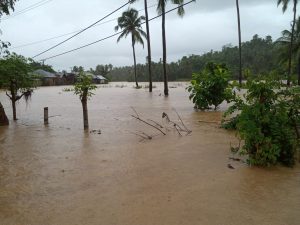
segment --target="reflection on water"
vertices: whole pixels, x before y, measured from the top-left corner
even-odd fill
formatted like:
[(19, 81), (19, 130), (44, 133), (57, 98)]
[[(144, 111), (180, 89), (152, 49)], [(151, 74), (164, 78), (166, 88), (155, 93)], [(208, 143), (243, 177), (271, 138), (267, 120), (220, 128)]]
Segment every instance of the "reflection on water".
[[(96, 94), (89, 102), (90, 129), (101, 130), (101, 134), (95, 133), (83, 132), (81, 104), (78, 97), (69, 92), (62, 92), (63, 87), (47, 87), (36, 90), (29, 105), (21, 101), (18, 105), (18, 121), (9, 126), (0, 128), (0, 225), (37, 225), (102, 224), (106, 225), (115, 224), (130, 225), (139, 224), (160, 224), (164, 225), (189, 224), (225, 224), (296, 225), (300, 224), (300, 170), (298, 165), (294, 170), (280, 167), (269, 169), (250, 168), (242, 164), (234, 163), (235, 170), (227, 169), (230, 143), (238, 143), (234, 134), (220, 129), (216, 123), (203, 123), (198, 121), (221, 121), (221, 112), (195, 112), (185, 89), (186, 85), (181, 83), (172, 83), (169, 98), (164, 98), (160, 83), (151, 95), (144, 89), (135, 90), (132, 83), (113, 83), (108, 86), (97, 89)], [(178, 120), (173, 108), (177, 110), (188, 127), (193, 131), (191, 135), (179, 137), (176, 131), (169, 131), (165, 137), (153, 129), (142, 124), (131, 117), (133, 113), (131, 107), (135, 108), (142, 117), (162, 123), (161, 115), (164, 111), (174, 120)], [(130, 133), (140, 131), (156, 136), (153, 140), (141, 142), (139, 137)], [(43, 110), (44, 106), (49, 106), (50, 123), (47, 127), (43, 125)], [(8, 101), (4, 95), (0, 93), (0, 100), (6, 108), (7, 115), (11, 118), (11, 112)]]

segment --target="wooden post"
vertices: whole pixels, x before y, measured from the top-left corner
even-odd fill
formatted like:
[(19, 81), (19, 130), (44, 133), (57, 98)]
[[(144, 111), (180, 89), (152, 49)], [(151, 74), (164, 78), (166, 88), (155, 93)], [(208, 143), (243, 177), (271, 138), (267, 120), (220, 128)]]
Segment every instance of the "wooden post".
[(49, 119), (48, 114), (48, 107), (44, 107), (44, 124), (47, 125), (48, 123), (48, 117)]

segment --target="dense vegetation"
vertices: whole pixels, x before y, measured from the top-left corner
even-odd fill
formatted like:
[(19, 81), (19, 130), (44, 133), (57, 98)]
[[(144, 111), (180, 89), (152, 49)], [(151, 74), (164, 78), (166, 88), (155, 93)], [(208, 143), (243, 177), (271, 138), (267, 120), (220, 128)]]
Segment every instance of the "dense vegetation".
[[(243, 53), (242, 51), (244, 74), (250, 73), (257, 74), (267, 74), (272, 71), (284, 75), (287, 68), (286, 60), (282, 60), (282, 49), (279, 43), (273, 41), (271, 35), (264, 38), (261, 38), (255, 34), (252, 40), (242, 43)], [(198, 72), (203, 69), (208, 62), (225, 63), (231, 73), (230, 76), (233, 80), (238, 78), (238, 46), (226, 45), (219, 51), (211, 51), (202, 55), (195, 55), (185, 56), (176, 62), (172, 62), (167, 65), (168, 75), (170, 81), (187, 80), (192, 80), (192, 74)], [(123, 67), (114, 67), (106, 76), (112, 81), (134, 81), (134, 70), (132, 66), (125, 66)], [(162, 61), (152, 63), (153, 79), (155, 81), (163, 81)], [(137, 64), (137, 72), (139, 81), (148, 81), (148, 77), (147, 64)], [(296, 65), (293, 65), (293, 73), (297, 74), (297, 69)]]
[(20, 55), (14, 54), (10, 54), (0, 59), (0, 87), (5, 89), (7, 91), (6, 94), (9, 98), (12, 104), (13, 112), (13, 119), (17, 121), (16, 110), (16, 102), (20, 100), (24, 96), (27, 100), (31, 95), (35, 86), (36, 82), (35, 83), (36, 77), (32, 73), (32, 68), (30, 62), (30, 60)]
[(283, 88), (279, 79), (277, 80), (273, 77), (269, 77), (249, 79), (246, 84), (247, 91), (242, 97), (237, 95), (234, 100), (234, 104), (230, 107), (225, 115), (235, 115), (231, 119), (225, 126), (227, 128), (233, 128), (237, 129), (239, 136), (244, 142), (243, 147), (238, 151), (243, 155), (247, 155), (249, 164), (254, 165), (265, 166), (274, 165), (278, 163), (289, 166), (295, 165), (295, 155), (297, 148), (297, 139), (299, 139), (300, 109), (300, 91), (299, 87), (289, 88)]
[(199, 73), (194, 73), (193, 78), (189, 87), (187, 88), (190, 93), (190, 98), (195, 105), (196, 109), (204, 110), (209, 109), (213, 106), (215, 111), (219, 105), (225, 100), (230, 101), (231, 97), (231, 90), (229, 87), (229, 81), (228, 70), (225, 65), (212, 63), (208, 63), (204, 69)]

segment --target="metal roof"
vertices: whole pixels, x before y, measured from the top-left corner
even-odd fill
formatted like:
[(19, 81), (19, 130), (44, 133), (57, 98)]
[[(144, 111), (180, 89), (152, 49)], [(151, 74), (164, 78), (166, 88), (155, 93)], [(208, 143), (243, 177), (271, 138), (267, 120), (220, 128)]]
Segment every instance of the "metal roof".
[(100, 75), (94, 75), (93, 78), (99, 80), (107, 80), (104, 76)]
[(56, 77), (55, 74), (45, 71), (41, 69), (37, 69), (39, 70), (36, 70), (32, 73), (42, 76), (44, 78), (55, 78)]

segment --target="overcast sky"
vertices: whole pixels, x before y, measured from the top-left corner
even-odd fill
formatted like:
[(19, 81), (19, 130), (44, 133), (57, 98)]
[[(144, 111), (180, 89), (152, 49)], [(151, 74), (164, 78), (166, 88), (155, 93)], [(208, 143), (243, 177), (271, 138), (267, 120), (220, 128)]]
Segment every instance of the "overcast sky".
[[(0, 25), (3, 34), (0, 39), (10, 41), (13, 47), (43, 40), (72, 32), (84, 28), (124, 4), (127, 0), (44, 0), (45, 4), (20, 15), (16, 13), (42, 0), (20, 0), (15, 7), (15, 11), (10, 18), (3, 16)], [(235, 0), (197, 0), (197, 2), (185, 6), (185, 15), (182, 19), (174, 12), (167, 14), (166, 28), (167, 34), (167, 51), (168, 61), (176, 61), (185, 55), (202, 54), (211, 50), (220, 50), (223, 45), (230, 44), (237, 45), (238, 38)], [(276, 0), (240, 0), (242, 35), (242, 41), (250, 40), (254, 34), (264, 37), (270, 34), (275, 41), (280, 35), (281, 31), (288, 28), (292, 17), (291, 8), (283, 15), (281, 7), (277, 7)], [(133, 63), (130, 39), (123, 39), (117, 44), (115, 37), (86, 48), (46, 61), (46, 63), (52, 65), (57, 70), (69, 69), (75, 65), (83, 65), (86, 69), (93, 68), (98, 64), (106, 64), (110, 63), (115, 66), (132, 65)], [(114, 34), (114, 26), (117, 25), (116, 19), (128, 6), (105, 20), (110, 21), (92, 28), (64, 44), (40, 56), (36, 60), (46, 58)], [(161, 17), (150, 22), (150, 26), (153, 61), (158, 61), (162, 56), (161, 27)], [(11, 49), (11, 50), (30, 58), (70, 36), (64, 36), (59, 38), (33, 45)], [(146, 44), (144, 50), (140, 44), (137, 48), (137, 62), (145, 63), (147, 52)], [(157, 15), (156, 8), (157, 0), (148, 0), (150, 18)], [(141, 15), (144, 15), (143, 1), (141, 0), (131, 6), (139, 10)], [(169, 2), (168, 9), (175, 7)]]

